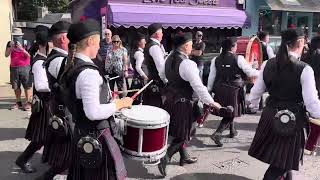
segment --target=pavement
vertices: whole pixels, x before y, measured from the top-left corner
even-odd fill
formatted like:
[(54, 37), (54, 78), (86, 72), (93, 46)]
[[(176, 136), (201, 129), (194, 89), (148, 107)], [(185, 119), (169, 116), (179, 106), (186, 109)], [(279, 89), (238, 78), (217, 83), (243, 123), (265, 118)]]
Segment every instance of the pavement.
[[(217, 147), (209, 137), (218, 125), (220, 118), (213, 116), (209, 117), (203, 128), (198, 128), (195, 138), (192, 139), (189, 145), (191, 155), (199, 157), (198, 163), (183, 166), (179, 166), (179, 155), (175, 155), (172, 160), (167, 169), (169, 175), (163, 179), (184, 180), (261, 180), (268, 165), (261, 162), (247, 155), (247, 152), (254, 135), (259, 120), (260, 114), (254, 115), (245, 115), (235, 120), (239, 134), (235, 139), (226, 138), (222, 141), (226, 144), (222, 147)], [(45, 164), (41, 164), (41, 151), (37, 152), (31, 161), (38, 171), (32, 174), (23, 174), (20, 170), (14, 163), (16, 158), (25, 148), (28, 144), (28, 141), (24, 139), (25, 132), (28, 121), (28, 112), (17, 110), (11, 111), (7, 109), (14, 103), (14, 97), (12, 91), (9, 86), (0, 86), (0, 180), (32, 180), (43, 172), (49, 167)], [(140, 162), (125, 158), (125, 162), (128, 172), (128, 179), (162, 179), (158, 170), (156, 166), (145, 166)], [(294, 180), (320, 180), (320, 156), (305, 156), (304, 163), (299, 172), (294, 172)], [(64, 180), (67, 175), (59, 175), (54, 178)]]

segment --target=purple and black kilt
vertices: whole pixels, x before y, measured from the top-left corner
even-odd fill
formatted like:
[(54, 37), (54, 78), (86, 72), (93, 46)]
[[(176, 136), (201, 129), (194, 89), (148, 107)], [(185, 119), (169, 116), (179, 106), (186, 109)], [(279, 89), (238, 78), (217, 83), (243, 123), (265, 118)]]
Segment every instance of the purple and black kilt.
[(65, 137), (60, 137), (53, 132), (50, 128), (49, 126), (48, 131), (48, 137), (44, 147), (42, 160), (45, 164), (47, 162), (49, 165), (62, 171), (68, 169), (70, 165), (73, 160), (73, 153), (74, 143), (73, 138), (74, 140), (73, 131), (74, 123), (73, 123), (71, 118), (62, 118), (60, 117), (64, 117), (66, 116), (63, 110), (59, 110), (58, 105), (58, 104), (55, 100), (51, 100), (50, 105), (52, 112), (55, 112), (55, 115), (66, 121), (68, 122), (64, 124), (67, 125), (68, 131), (68, 135)]
[[(103, 160), (102, 165), (98, 168), (93, 168), (87, 169), (82, 167), (79, 160), (79, 156), (76, 149), (74, 148), (75, 157), (69, 170), (67, 180), (122, 180), (126, 179), (127, 175), (127, 171), (124, 164), (121, 152), (118, 145), (112, 136), (109, 127), (103, 131), (103, 132), (99, 139), (102, 144), (103, 150), (104, 151), (103, 156)], [(79, 131), (79, 129), (75, 129), (75, 133), (76, 139), (80, 139), (81, 137)], [(77, 142), (76, 141), (75, 146)]]
[[(269, 164), (275, 167), (287, 170), (299, 170), (299, 163), (303, 158), (303, 152), (306, 140), (305, 133), (305, 128), (301, 128), (297, 129), (295, 135), (286, 137), (277, 135), (272, 128), (274, 117), (277, 112), (278, 111), (274, 108), (266, 106), (264, 109), (253, 140), (250, 148), (248, 152), (249, 155), (261, 161)], [(297, 113), (296, 116), (297, 120), (304, 121), (308, 121), (307, 116), (303, 113)]]
[(160, 92), (153, 92), (152, 89), (148, 88), (144, 91), (143, 96), (143, 105), (148, 105), (157, 107), (162, 108), (163, 104), (162, 100), (162, 96)]
[(163, 109), (164, 109), (170, 114), (169, 135), (179, 139), (181, 140), (185, 140), (190, 141), (191, 137), (195, 135), (195, 128), (196, 130), (195, 124), (197, 117), (200, 116), (200, 111), (195, 111), (198, 106), (189, 100), (182, 98), (176, 98), (178, 97), (168, 93), (166, 95), (166, 101), (164, 102)]
[(46, 101), (42, 101), (42, 105), (40, 110), (39, 112), (35, 112), (31, 114), (27, 128), (25, 136), (25, 139), (29, 140), (29, 141), (41, 144), (43, 144), (46, 142), (48, 133), (47, 134), (48, 129), (49, 115), (49, 103)]
[(228, 106), (232, 106), (234, 109), (234, 117), (240, 117), (242, 113), (243, 114), (244, 114), (245, 104), (244, 97), (242, 97), (243, 89), (243, 88), (238, 87), (230, 85), (225, 84), (221, 83), (223, 84), (217, 85), (215, 86), (214, 91), (215, 95), (214, 96), (214, 100), (220, 104), (224, 107)]

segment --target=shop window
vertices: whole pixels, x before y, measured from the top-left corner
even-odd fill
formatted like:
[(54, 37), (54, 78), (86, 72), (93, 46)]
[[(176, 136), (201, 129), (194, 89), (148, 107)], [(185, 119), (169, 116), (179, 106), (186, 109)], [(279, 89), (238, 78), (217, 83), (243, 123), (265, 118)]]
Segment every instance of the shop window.
[(313, 16), (313, 32), (317, 32), (319, 28), (320, 31), (320, 13), (314, 13)]
[(262, 29), (264, 31), (269, 32), (270, 35), (280, 35), (281, 31), (281, 26), (282, 12), (278, 11), (274, 11), (262, 10), (264, 11), (260, 11), (260, 29)]

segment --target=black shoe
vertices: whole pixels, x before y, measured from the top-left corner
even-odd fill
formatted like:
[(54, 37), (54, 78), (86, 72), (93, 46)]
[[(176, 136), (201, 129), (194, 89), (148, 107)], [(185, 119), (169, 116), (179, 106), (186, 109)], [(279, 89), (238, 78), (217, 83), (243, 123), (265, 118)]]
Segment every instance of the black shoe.
[(167, 175), (166, 170), (167, 165), (168, 161), (168, 159), (166, 155), (165, 157), (164, 157), (160, 159), (160, 163), (158, 164), (158, 168), (162, 176), (165, 177)]
[(234, 131), (230, 131), (229, 137), (232, 138), (236, 137), (238, 134), (237, 130), (232, 130)]
[(36, 172), (36, 169), (32, 167), (32, 165), (28, 162), (24, 162), (18, 158), (15, 163), (16, 163), (17, 166), (21, 168), (21, 170), (25, 173), (32, 173)]
[(216, 143), (218, 147), (222, 147), (223, 145), (223, 143), (221, 141), (222, 137), (221, 139), (221, 134), (214, 134), (209, 137), (215, 142), (215, 145)]
[(180, 166), (184, 166), (184, 164), (192, 164), (197, 162), (198, 161), (197, 157), (190, 157), (186, 158), (180, 158), (180, 164), (179, 162)]

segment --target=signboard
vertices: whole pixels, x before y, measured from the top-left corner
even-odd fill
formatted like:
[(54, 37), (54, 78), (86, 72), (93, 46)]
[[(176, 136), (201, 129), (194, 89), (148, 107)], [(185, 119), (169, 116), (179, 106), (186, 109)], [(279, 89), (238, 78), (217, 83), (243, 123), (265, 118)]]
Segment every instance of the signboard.
[(126, 3), (139, 4), (144, 5), (142, 4), (149, 5), (159, 5), (178, 6), (198, 7), (224, 7), (237, 8), (237, 0), (109, 0), (109, 3)]

